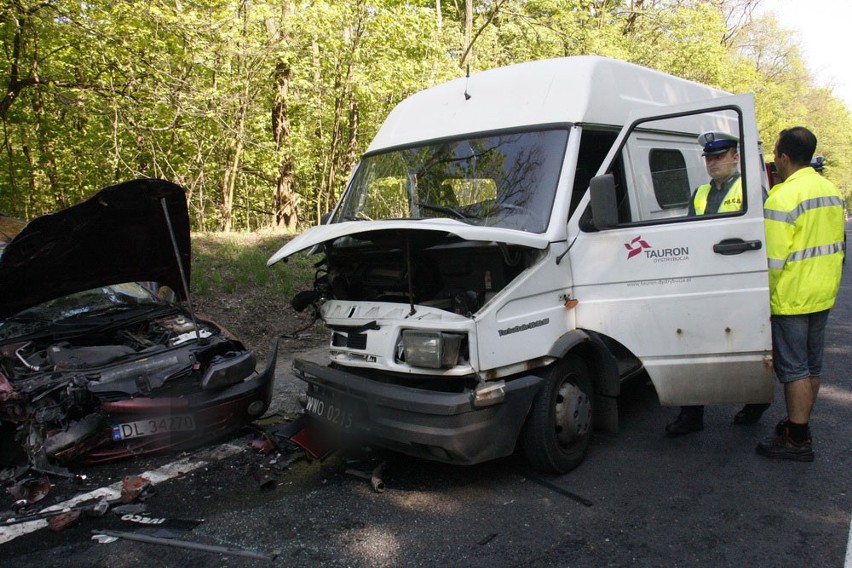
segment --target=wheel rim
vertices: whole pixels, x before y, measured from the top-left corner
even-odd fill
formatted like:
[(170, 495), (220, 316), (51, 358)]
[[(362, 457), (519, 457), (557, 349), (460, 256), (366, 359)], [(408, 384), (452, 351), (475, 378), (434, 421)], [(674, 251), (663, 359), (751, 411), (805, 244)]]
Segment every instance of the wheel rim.
[(576, 385), (565, 379), (558, 389), (554, 409), (556, 436), (559, 444), (564, 447), (569, 446), (587, 434), (591, 426), (591, 399)]

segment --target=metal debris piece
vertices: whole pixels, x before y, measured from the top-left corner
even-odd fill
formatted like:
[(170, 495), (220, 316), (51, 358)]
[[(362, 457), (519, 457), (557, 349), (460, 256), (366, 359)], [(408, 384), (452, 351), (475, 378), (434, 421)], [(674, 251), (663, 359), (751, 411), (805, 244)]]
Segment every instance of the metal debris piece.
[(288, 439), (306, 427), (306, 424), (304, 419), (300, 417), (292, 422), (274, 425), (273, 427), (266, 429), (269, 433), (275, 436)]
[[(88, 502), (87, 504), (71, 508), (47, 510), (31, 514), (8, 518), (0, 522), (0, 527), (14, 525), (32, 521), (48, 519), (49, 526), (54, 530), (61, 530), (74, 523), (79, 519), (80, 514), (84, 513), (88, 516), (99, 517), (106, 513), (114, 502), (103, 498), (94, 503)], [(56, 521), (51, 520), (57, 517), (64, 517)]]
[(383, 461), (377, 465), (372, 472), (370, 479), (371, 485), (374, 491), (378, 493), (384, 492), (385, 486), (383, 479), (384, 472), (387, 465), (387, 461)]
[(262, 454), (267, 455), (271, 453), (275, 449), (275, 445), (272, 441), (267, 438), (257, 439), (252, 441), (252, 448), (261, 452)]
[(66, 468), (52, 463), (48, 459), (43, 447), (39, 451), (34, 454), (30, 455), (30, 461), (32, 470), (37, 472), (64, 478), (72, 479), (76, 476)]
[(156, 537), (138, 533), (107, 530), (93, 531), (93, 540), (100, 542), (108, 542), (103, 537), (112, 538), (117, 538), (155, 544), (159, 544), (176, 547), (237, 556), (262, 560), (273, 561), (275, 556), (237, 548), (204, 544), (168, 538)]
[(364, 479), (370, 482), (372, 489), (379, 494), (385, 491), (385, 485), (383, 479), (384, 472), (387, 466), (387, 461), (383, 461), (376, 465), (370, 474), (355, 468), (349, 468), (345, 469), (345, 473)]
[(48, 519), (48, 526), (52, 531), (57, 532), (61, 531), (68, 527), (76, 525), (79, 521), (81, 514), (81, 509), (70, 509), (72, 510), (65, 511)]
[(311, 458), (320, 460), (324, 459), (333, 452), (333, 449), (324, 447), (321, 441), (316, 438), (312, 429), (308, 427), (306, 427), (293, 434), (289, 439), (305, 451)]
[(14, 525), (32, 521), (46, 519), (68, 512), (69, 509), (57, 509), (55, 510), (45, 511), (31, 514), (9, 517), (0, 522), (0, 527)]
[(123, 480), (121, 490), (121, 501), (124, 503), (130, 503), (140, 498), (141, 494), (151, 486), (151, 482), (147, 478), (140, 476), (132, 475), (130, 476), (126, 476)]
[(478, 542), (478, 545), (484, 545), (488, 543), (492, 540), (497, 536), (497, 533), (490, 533)]
[(28, 504), (32, 504), (37, 502), (44, 498), (50, 491), (51, 487), (50, 481), (46, 476), (39, 478), (28, 478), (11, 487), (8, 491), (16, 502), (24, 501)]

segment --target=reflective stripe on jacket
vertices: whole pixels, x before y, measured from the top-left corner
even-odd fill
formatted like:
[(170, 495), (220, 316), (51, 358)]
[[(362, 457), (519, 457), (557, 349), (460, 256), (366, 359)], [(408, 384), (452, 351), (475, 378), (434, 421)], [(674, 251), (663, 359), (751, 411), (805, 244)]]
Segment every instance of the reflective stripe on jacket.
[[(719, 207), (718, 213), (734, 212), (742, 210), (742, 191), (741, 178), (738, 178), (731, 186)], [(709, 183), (698, 187), (693, 198), (693, 205), (696, 215), (703, 215), (707, 205), (708, 198), (711, 188), (711, 184)]]
[(784, 182), (773, 187), (764, 205), (764, 211), (769, 277), (771, 313), (781, 315), (808, 314), (828, 309), (833, 306), (839, 288), (844, 250), (845, 217), (843, 200), (834, 185), (809, 166), (795, 172)]

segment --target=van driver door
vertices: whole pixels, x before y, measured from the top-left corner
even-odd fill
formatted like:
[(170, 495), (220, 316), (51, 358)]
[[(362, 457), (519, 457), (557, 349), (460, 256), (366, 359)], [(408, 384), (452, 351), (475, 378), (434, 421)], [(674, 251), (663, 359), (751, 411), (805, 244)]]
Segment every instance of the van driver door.
[[(769, 300), (762, 203), (767, 185), (751, 95), (736, 95), (683, 106), (666, 107), (654, 116), (633, 116), (621, 133), (598, 173), (609, 174), (610, 198), (607, 211), (600, 211), (602, 200), (595, 200), (596, 216), (588, 196), (569, 222), (569, 234), (577, 235), (570, 252), (577, 327), (598, 332), (620, 343), (641, 360), (655, 386), (662, 405), (771, 402), (773, 394)], [(696, 191), (711, 180), (711, 163), (718, 157), (706, 155), (698, 136), (710, 132), (735, 138), (739, 145), (728, 155), (732, 170), (726, 181), (741, 183), (741, 196), (726, 194), (727, 207), (698, 214), (693, 207)]]

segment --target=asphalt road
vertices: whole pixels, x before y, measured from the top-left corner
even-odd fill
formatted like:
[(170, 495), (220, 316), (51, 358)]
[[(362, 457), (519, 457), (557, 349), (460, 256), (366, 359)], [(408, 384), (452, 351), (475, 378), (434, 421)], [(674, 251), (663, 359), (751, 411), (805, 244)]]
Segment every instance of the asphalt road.
[[(816, 459), (812, 464), (774, 461), (755, 455), (755, 445), (784, 414), (782, 391), (776, 388), (776, 402), (757, 426), (734, 426), (731, 421), (737, 407), (707, 407), (704, 432), (672, 440), (664, 436), (664, 426), (678, 410), (660, 407), (649, 385), (634, 385), (621, 399), (621, 433), (595, 435), (585, 462), (570, 475), (543, 477), (528, 471), (520, 458), (510, 458), (472, 467), (454, 467), (397, 456), (374, 456), (361, 463), (347, 463), (341, 456), (285, 463), (295, 455), (262, 454), (250, 447), (251, 435), (229, 441), (229, 455), (157, 484), (146, 503), (152, 517), (204, 520), (192, 530), (170, 529), (172, 537), (195, 544), (231, 547), (275, 557), (267, 560), (123, 540), (101, 545), (89, 539), (93, 530), (136, 530), (115, 515), (82, 519), (78, 525), (56, 533), (43, 528), (0, 545), (0, 562), (4, 567), (95, 566), (344, 566), (363, 567), (420, 566), (691, 566), (852, 566), (849, 549), (852, 478), (852, 440), (848, 410), (852, 397), (852, 263), (848, 261), (838, 302), (829, 320), (822, 390), (811, 421)], [(86, 489), (159, 467), (175, 457), (133, 461), (87, 472)], [(302, 384), (287, 376), (288, 361), (283, 361), (274, 408), (291, 417)], [(368, 472), (385, 459), (384, 492), (374, 492), (368, 480), (345, 472), (348, 467)], [(52, 500), (74, 492), (67, 484), (58, 484)]]

